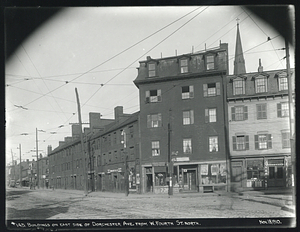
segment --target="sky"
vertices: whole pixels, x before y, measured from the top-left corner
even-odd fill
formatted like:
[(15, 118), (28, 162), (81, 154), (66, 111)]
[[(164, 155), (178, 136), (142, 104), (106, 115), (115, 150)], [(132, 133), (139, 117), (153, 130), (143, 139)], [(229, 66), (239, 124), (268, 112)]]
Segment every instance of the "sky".
[[(6, 164), (10, 163), (13, 158), (19, 160), (19, 144), (21, 144), (22, 161), (36, 159), (36, 129), (38, 129), (38, 149), (43, 156), (47, 155), (47, 146), (51, 145), (53, 149), (57, 147), (60, 141), (64, 141), (64, 137), (71, 136), (71, 123), (78, 123), (78, 118), (75, 88), (77, 88), (81, 106), (82, 122), (89, 123), (89, 112), (98, 112), (105, 118), (113, 119), (115, 106), (123, 106), (124, 112), (129, 114), (139, 111), (139, 91), (133, 82), (137, 75), (137, 70), (140, 61), (145, 60), (148, 55), (154, 58), (166, 57), (195, 52), (219, 46), (220, 41), (229, 45), (229, 74), (233, 74), (233, 67), (237, 26), (238, 19), (247, 72), (256, 72), (260, 58), (265, 71), (286, 68), (285, 51), (280, 49), (285, 47), (284, 39), (278, 32), (241, 6), (183, 6), (179, 7), (75, 7), (65, 8), (32, 33), (15, 51), (5, 65), (6, 150)], [(290, 46), (291, 62), (291, 67), (294, 68), (294, 48)], [(267, 37), (272, 38), (268, 43)]]

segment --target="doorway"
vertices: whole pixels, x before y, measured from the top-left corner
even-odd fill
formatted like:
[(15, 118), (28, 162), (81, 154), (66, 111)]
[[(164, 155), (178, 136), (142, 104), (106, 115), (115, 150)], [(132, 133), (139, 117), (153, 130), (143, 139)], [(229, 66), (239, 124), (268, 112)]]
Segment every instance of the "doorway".
[(147, 177), (146, 183), (147, 181), (146, 188), (146, 192), (152, 192), (153, 190), (153, 183), (152, 174), (146, 174), (146, 179)]
[(183, 175), (184, 179), (183, 177), (184, 183), (184, 190), (192, 191), (196, 191), (197, 190), (196, 179), (196, 170), (190, 169), (185, 169)]
[(269, 166), (269, 173), (268, 186), (271, 187), (283, 187), (285, 185), (284, 180), (284, 166)]

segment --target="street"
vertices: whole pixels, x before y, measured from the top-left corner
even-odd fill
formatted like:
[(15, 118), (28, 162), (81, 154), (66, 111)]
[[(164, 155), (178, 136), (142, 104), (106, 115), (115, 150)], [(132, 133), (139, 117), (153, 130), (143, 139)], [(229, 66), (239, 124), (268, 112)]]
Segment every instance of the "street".
[(130, 194), (126, 198), (125, 194), (120, 193), (98, 192), (92, 192), (84, 197), (83, 191), (73, 190), (62, 190), (42, 189), (30, 190), (27, 188), (8, 188), (6, 192), (6, 220), (20, 220), (71, 219), (146, 219), (181, 218), (261, 218), (284, 217), (295, 217), (294, 213), (280, 209), (284, 201), (280, 202), (276, 197), (267, 199), (274, 202), (268, 203), (254, 199), (265, 199), (259, 196), (254, 196), (244, 195), (244, 196), (225, 194), (210, 193), (204, 194), (197, 193), (187, 194), (178, 194), (174, 195), (169, 198), (167, 194), (162, 195), (146, 194)]

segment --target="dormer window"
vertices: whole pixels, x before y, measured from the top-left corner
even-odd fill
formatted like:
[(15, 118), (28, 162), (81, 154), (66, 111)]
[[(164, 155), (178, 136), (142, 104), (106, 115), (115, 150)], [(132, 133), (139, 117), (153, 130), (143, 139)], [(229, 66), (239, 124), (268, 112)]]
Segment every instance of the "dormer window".
[(181, 59), (180, 62), (180, 73), (187, 73), (188, 71), (188, 59)]
[(279, 91), (288, 90), (288, 80), (286, 76), (281, 76), (278, 78), (279, 86)]
[(233, 81), (233, 94), (236, 95), (240, 95), (245, 94), (245, 81), (242, 79), (237, 79)]
[(255, 79), (255, 85), (256, 93), (260, 93), (267, 92), (267, 78), (265, 77), (259, 77)]
[(215, 69), (215, 64), (214, 66), (215, 62), (214, 59), (214, 55), (209, 55), (207, 56), (206, 57), (206, 66), (207, 70), (210, 70)]
[(156, 76), (156, 64), (154, 63), (149, 63), (148, 66), (148, 73), (149, 77), (153, 77)]

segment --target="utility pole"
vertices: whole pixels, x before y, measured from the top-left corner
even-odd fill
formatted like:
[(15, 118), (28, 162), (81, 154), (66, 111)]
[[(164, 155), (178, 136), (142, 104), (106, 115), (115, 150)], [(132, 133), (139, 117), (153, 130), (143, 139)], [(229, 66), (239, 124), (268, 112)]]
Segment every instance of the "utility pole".
[(14, 174), (13, 176), (14, 178), (13, 178), (15, 182), (15, 166), (15, 165), (13, 157), (13, 152), (11, 148), (12, 161), (12, 165), (14, 172), (13, 170)]
[(37, 176), (37, 186), (39, 189), (39, 169), (38, 154), (38, 131), (36, 127), (36, 150), (37, 164), (37, 172), (36, 170), (37, 174), (36, 172)]
[(171, 134), (170, 123), (168, 123), (168, 166), (169, 180), (169, 184), (168, 188), (169, 192), (168, 190), (169, 198), (172, 194), (173, 196), (173, 187), (172, 182), (173, 170), (173, 166), (171, 156), (171, 146), (170, 141), (171, 143)]
[(21, 144), (19, 144), (20, 156), (20, 187), (22, 187), (22, 171), (21, 158)]
[(292, 189), (293, 193), (292, 197), (294, 207), (295, 206), (296, 202), (296, 198), (295, 200), (296, 195), (295, 191), (296, 187), (296, 170), (295, 163), (296, 159), (295, 154), (295, 149), (294, 145), (295, 141), (295, 124), (294, 109), (293, 96), (292, 81), (291, 76), (290, 65), (289, 44), (287, 38), (285, 38), (286, 56), (287, 77), (288, 83), (288, 89), (289, 109), (289, 114), (290, 134), (290, 140), (291, 154), (292, 174)]
[(76, 97), (77, 101), (78, 111), (78, 116), (80, 128), (80, 134), (81, 144), (81, 148), (83, 159), (83, 175), (84, 189), (84, 193), (86, 197), (88, 193), (87, 191), (87, 187), (86, 168), (86, 160), (84, 150), (83, 136), (82, 129), (81, 113), (79, 97), (78, 95), (77, 88), (75, 88)]
[(121, 134), (123, 138), (124, 156), (125, 154), (124, 167), (125, 165), (124, 176), (125, 193), (126, 196), (130, 195), (129, 194), (129, 183), (128, 166), (128, 155), (126, 149), (126, 144), (127, 140), (126, 142), (127, 137), (126, 134), (125, 129), (124, 129)]

